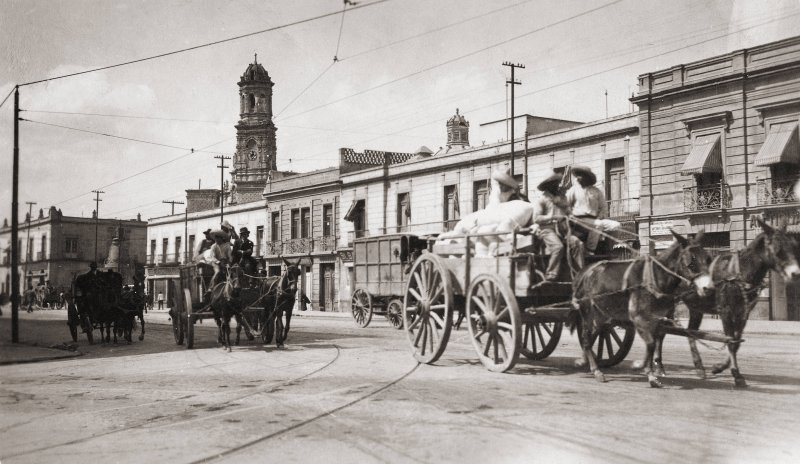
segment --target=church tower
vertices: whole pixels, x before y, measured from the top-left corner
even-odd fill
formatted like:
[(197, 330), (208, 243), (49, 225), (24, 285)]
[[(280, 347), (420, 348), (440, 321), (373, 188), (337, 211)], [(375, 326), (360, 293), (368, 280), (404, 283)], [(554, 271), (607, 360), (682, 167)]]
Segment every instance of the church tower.
[(233, 185), (229, 201), (235, 203), (243, 203), (260, 200), (270, 172), (277, 169), (276, 160), (276, 128), (272, 120), (272, 88), (274, 84), (263, 66), (257, 62), (257, 54), (253, 63), (248, 66), (238, 83), (240, 104), (240, 119), (235, 127), (237, 131), (237, 143), (231, 172)]
[(448, 148), (455, 147), (465, 148), (469, 146), (469, 122), (463, 117), (465, 116), (459, 114), (459, 110), (456, 108), (456, 114), (447, 121), (447, 142)]

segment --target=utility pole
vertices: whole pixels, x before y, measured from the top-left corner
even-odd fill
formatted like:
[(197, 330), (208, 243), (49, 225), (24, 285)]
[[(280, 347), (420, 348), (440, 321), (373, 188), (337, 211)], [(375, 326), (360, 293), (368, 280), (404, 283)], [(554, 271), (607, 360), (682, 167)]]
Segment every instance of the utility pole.
[(11, 291), (12, 309), (11, 319), (12, 333), (12, 343), (19, 343), (19, 315), (20, 295), (19, 260), (18, 225), (18, 208), (19, 164), (19, 88), (17, 84), (14, 93), (13, 138), (13, 159), (12, 182), (12, 218), (11, 241), (11, 281), (12, 287)]
[(189, 250), (188, 221), (188, 208), (189, 207), (185, 208), (184, 223), (184, 238), (185, 236), (184, 245), (184, 264), (188, 263), (190, 258), (189, 254)]
[(100, 199), (100, 194), (106, 193), (104, 191), (94, 190), (91, 192), (96, 194), (95, 203), (96, 201), (95, 218), (95, 235), (94, 258), (94, 262), (97, 263), (98, 243), (98, 234), (99, 212), (99, 202), (103, 200)]
[(527, 199), (529, 193), (529, 186), (528, 163), (528, 143), (529, 133), (526, 127), (525, 133), (524, 148), (524, 191)]
[(222, 222), (224, 218), (224, 169), (228, 167), (224, 164), (225, 160), (231, 159), (231, 157), (223, 155), (218, 155), (213, 157), (220, 160), (220, 165), (216, 166), (221, 169), (220, 170), (220, 222)]
[(511, 175), (514, 176), (514, 160), (515, 156), (514, 141), (514, 129), (515, 109), (514, 104), (515, 94), (514, 90), (516, 85), (521, 85), (521, 82), (515, 79), (515, 68), (525, 69), (524, 65), (519, 63), (515, 64), (507, 61), (503, 62), (503, 66), (507, 66), (511, 68), (511, 79), (506, 81), (506, 84), (511, 84), (511, 118), (510, 122), (511, 130)]
[(167, 204), (171, 204), (171, 215), (175, 215), (174, 210), (175, 204), (179, 204), (183, 205), (184, 203), (185, 202), (177, 201), (171, 201), (165, 200), (161, 202)]
[(27, 255), (25, 258), (24, 274), (23, 278), (27, 280), (28, 270), (28, 265), (29, 261), (33, 258), (33, 253), (32, 248), (30, 245), (30, 233), (32, 217), (32, 207), (38, 203), (35, 202), (25, 202), (29, 207), (29, 212), (27, 218), (27, 222), (26, 245)]
[(607, 120), (609, 116), (608, 113), (608, 93), (607, 88), (604, 93), (605, 95), (605, 116)]

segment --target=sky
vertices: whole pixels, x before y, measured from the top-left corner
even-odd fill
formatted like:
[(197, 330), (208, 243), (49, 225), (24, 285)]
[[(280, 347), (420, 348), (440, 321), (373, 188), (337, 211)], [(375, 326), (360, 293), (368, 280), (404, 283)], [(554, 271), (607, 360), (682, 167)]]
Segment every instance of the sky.
[[(238, 80), (256, 54), (273, 79), (273, 110), (277, 132), (278, 169), (302, 172), (337, 165), (339, 147), (414, 152), (423, 144), (435, 150), (446, 143), (445, 121), (459, 109), (471, 123), (470, 139), (474, 146), (483, 142), (478, 125), (507, 117), (507, 61), (526, 65), (516, 71), (516, 112), (586, 122), (605, 118), (607, 91), (609, 117), (634, 111), (628, 99), (636, 89), (637, 75), (796, 35), (800, 0), (589, 0), (365, 0), (342, 15), (342, 0), (298, 0), (290, 2), (187, 0), (0, 0), (0, 100), (16, 85), (130, 61), (268, 29), (330, 13), (339, 14), (190, 51), (110, 69), (20, 87), (20, 181), (20, 218), (24, 218), (27, 201), (36, 202), (35, 209), (55, 206), (68, 215), (90, 217), (95, 206), (93, 190), (101, 189), (100, 217), (148, 219), (171, 213), (164, 200), (185, 201), (185, 189), (219, 187), (218, 155), (235, 152), (235, 124), (239, 117)], [(0, 110), (0, 216), (10, 219), (13, 145), (13, 95)], [(97, 132), (127, 138), (120, 139), (81, 131)]]

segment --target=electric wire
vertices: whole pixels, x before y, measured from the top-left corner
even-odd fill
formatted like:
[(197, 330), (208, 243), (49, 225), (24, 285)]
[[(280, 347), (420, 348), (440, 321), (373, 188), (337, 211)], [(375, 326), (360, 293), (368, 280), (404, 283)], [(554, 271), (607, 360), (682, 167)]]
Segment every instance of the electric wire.
[(342, 35), (346, 9), (348, 5), (348, 0), (343, 0), (343, 6), (341, 14), (340, 28), (339, 29), (337, 42), (333, 60), (334, 63), (338, 61), (338, 56)]
[(17, 87), (12, 87), (12, 88), (8, 94), (3, 100), (0, 104), (0, 108), (2, 108), (2, 107), (9, 98), (14, 92), (16, 88)]
[(615, 0), (600, 6), (534, 29), (521, 34), (473, 51), (416, 71), (411, 73), (382, 83), (354, 93), (296, 113), (284, 117), (283, 120), (289, 119), (318, 110), (349, 99), (358, 96), (365, 94), (415, 76), (420, 75), (461, 60), (484, 52), (508, 43), (554, 27), (620, 3), (625, 0)]
[[(18, 85), (21, 87), (65, 78), (119, 67), (170, 56), (237, 40), (298, 25), (341, 14), (343, 11), (338, 11), (323, 14), (291, 22), (265, 29), (198, 45), (142, 58), (82, 71), (28, 82)], [(374, 0), (374, 1), (353, 6), (350, 10), (359, 9), (377, 5), (391, 0)]]

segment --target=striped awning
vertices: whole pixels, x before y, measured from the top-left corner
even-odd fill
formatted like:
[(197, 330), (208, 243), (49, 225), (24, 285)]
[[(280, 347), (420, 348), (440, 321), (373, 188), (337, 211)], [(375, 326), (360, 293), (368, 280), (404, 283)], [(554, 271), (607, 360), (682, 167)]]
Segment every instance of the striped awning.
[(795, 121), (790, 123), (775, 124), (771, 127), (766, 139), (759, 152), (754, 162), (756, 166), (767, 166), (779, 163), (787, 163), (800, 164), (800, 146), (798, 143), (798, 125)]
[(680, 170), (682, 175), (688, 175), (710, 173), (722, 173), (722, 166), (720, 144), (720, 134), (710, 134), (695, 137), (690, 153)]

